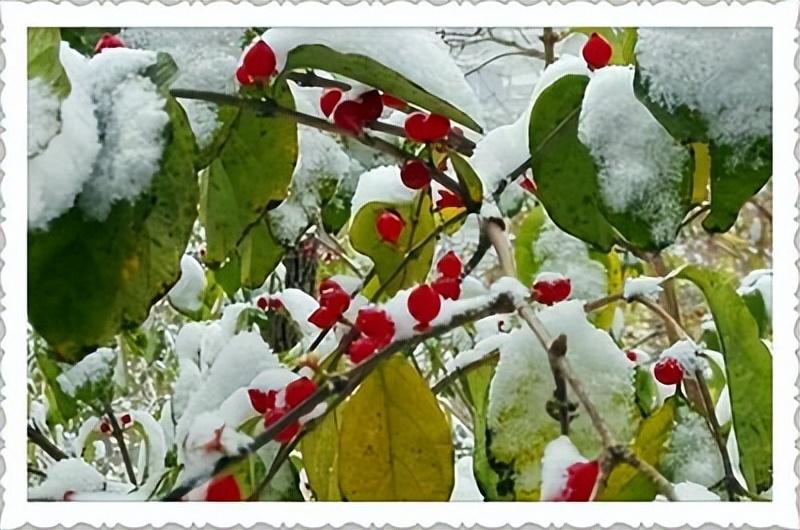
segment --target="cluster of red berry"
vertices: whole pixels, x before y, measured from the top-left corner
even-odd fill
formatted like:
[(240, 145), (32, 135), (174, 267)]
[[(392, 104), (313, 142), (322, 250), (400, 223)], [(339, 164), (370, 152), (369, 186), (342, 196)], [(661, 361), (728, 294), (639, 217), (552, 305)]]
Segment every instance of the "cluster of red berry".
[(258, 40), (245, 52), (242, 63), (236, 71), (235, 76), (237, 81), (243, 85), (266, 84), (276, 71), (276, 57), (271, 47), (262, 40)]
[(453, 300), (457, 300), (461, 294), (461, 285), (462, 263), (460, 259), (453, 251), (450, 251), (441, 258), (437, 264), (437, 269), (439, 276), (432, 284), (433, 289), (443, 298)]
[(355, 363), (359, 363), (377, 351), (390, 343), (395, 333), (395, 324), (384, 310), (374, 307), (367, 307), (359, 310), (355, 323), (355, 329), (361, 334), (349, 345), (348, 352), (350, 360)]
[(340, 319), (342, 315), (350, 306), (351, 298), (349, 294), (337, 283), (330, 279), (326, 279), (320, 284), (319, 293), (319, 301), (320, 307), (313, 312), (308, 318), (308, 321), (321, 329), (326, 329), (331, 327)]
[[(273, 390), (265, 392), (258, 389), (249, 389), (248, 393), (253, 409), (264, 416), (264, 427), (267, 428), (279, 420), (290, 411), (310, 397), (315, 391), (317, 387), (313, 381), (306, 377), (300, 377), (287, 385), (279, 391)], [(284, 443), (289, 442), (299, 432), (300, 426), (299, 421), (294, 421), (277, 434), (274, 439), (279, 442)]]
[(284, 307), (282, 302), (279, 297), (273, 296), (262, 296), (257, 299), (256, 303), (257, 307), (263, 311), (278, 311)]
[(324, 91), (320, 99), (320, 107), (324, 115), (331, 118), (335, 124), (355, 134), (360, 134), (365, 124), (378, 119), (382, 115), (384, 103), (380, 92), (376, 90), (367, 91), (351, 99), (347, 98), (345, 92), (337, 88), (330, 88)]
[[(121, 415), (119, 419), (119, 424), (120, 428), (124, 430), (128, 428), (132, 423), (132, 418), (130, 414), (126, 413)], [(99, 427), (100, 432), (107, 435), (110, 435), (112, 431), (112, 428), (108, 420), (103, 419), (100, 424)]]

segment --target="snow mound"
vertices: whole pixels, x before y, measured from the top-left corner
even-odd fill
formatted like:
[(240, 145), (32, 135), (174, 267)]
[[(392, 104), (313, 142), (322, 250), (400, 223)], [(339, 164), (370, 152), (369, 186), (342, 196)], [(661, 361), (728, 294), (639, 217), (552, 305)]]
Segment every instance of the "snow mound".
[(567, 436), (562, 435), (546, 445), (542, 458), (541, 500), (546, 501), (560, 500), (568, 478), (568, 468), (575, 463), (583, 463), (587, 462)]
[(595, 72), (586, 90), (579, 119), (578, 138), (590, 151), (598, 168), (598, 179), (603, 202), (614, 213), (634, 212), (650, 226), (652, 239), (659, 244), (671, 241), (682, 221), (684, 210), (678, 189), (691, 162), (687, 149), (677, 142), (635, 97), (633, 90), (634, 69), (624, 66), (610, 66)]
[(759, 293), (763, 300), (768, 317), (772, 319), (772, 280), (773, 276), (772, 269), (760, 269), (749, 272), (741, 281), (737, 293), (742, 296), (755, 292)]
[(101, 348), (85, 357), (79, 362), (66, 371), (59, 375), (56, 380), (63, 391), (67, 394), (74, 397), (81, 389), (87, 386), (95, 384), (102, 384), (111, 380), (114, 370), (117, 358), (117, 352), (110, 348)]
[(457, 460), (455, 466), (455, 474), (454, 472), (455, 483), (449, 501), (465, 501), (482, 502), (484, 497), (479, 488), (476, 481), (473, 470), (473, 459), (470, 455)]
[(364, 173), (360, 176), (356, 190), (351, 202), (351, 212), (355, 215), (362, 207), (371, 202), (384, 202), (398, 205), (411, 203), (417, 193), (403, 184), (400, 175), (400, 168), (395, 165), (391, 166), (379, 166)]
[(181, 259), (181, 275), (178, 281), (167, 294), (170, 302), (178, 309), (192, 312), (196, 311), (202, 307), (203, 300), (202, 300), (206, 285), (205, 271), (202, 266), (195, 258), (186, 253)]
[(77, 458), (67, 458), (59, 461), (50, 466), (47, 471), (47, 478), (39, 485), (28, 490), (29, 499), (62, 501), (72, 493), (80, 493), (99, 492), (105, 490), (105, 479), (98, 471), (81, 459)]
[(40, 78), (35, 78), (28, 81), (28, 157), (32, 157), (45, 149), (50, 140), (58, 133), (61, 125), (59, 115), (61, 102), (57, 95), (53, 93), (48, 84)]
[(275, 53), (279, 72), (284, 68), (289, 51), (300, 45), (313, 44), (323, 45), (342, 53), (358, 54), (367, 56), (395, 71), (430, 93), (452, 104), (465, 112), (477, 121), (481, 121), (481, 106), (461, 71), (451, 56), (448, 48), (432, 30), (412, 28), (359, 28), (356, 32), (351, 28), (271, 28), (262, 35), (262, 39), (270, 45)]
[(643, 81), (648, 85), (650, 98), (669, 109), (684, 105), (698, 112), (708, 124), (712, 141), (746, 148), (753, 140), (771, 135), (772, 111), (772, 37), (770, 28), (727, 28), (639, 28), (636, 55)]
[(661, 285), (665, 278), (660, 277), (652, 277), (642, 276), (635, 278), (627, 278), (624, 283), (623, 290), (623, 298), (628, 301), (636, 298), (653, 299), (664, 290)]

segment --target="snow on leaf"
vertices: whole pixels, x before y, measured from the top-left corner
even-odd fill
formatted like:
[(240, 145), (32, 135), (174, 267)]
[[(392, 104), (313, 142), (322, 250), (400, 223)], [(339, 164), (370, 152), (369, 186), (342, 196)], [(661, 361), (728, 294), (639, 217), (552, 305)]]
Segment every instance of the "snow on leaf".
[(181, 259), (181, 275), (178, 281), (167, 294), (170, 301), (177, 309), (191, 312), (196, 311), (202, 307), (203, 299), (202, 299), (206, 286), (205, 272), (201, 264), (191, 255), (185, 254)]
[(677, 407), (676, 421), (669, 447), (662, 457), (661, 464), (665, 475), (674, 482), (693, 482), (705, 487), (711, 487), (722, 479), (724, 474), (720, 455), (708, 426), (704, 418), (687, 405)]
[(112, 390), (112, 380), (117, 358), (117, 352), (110, 348), (101, 348), (86, 356), (68, 370), (58, 376), (56, 380), (65, 393), (88, 404), (102, 403), (110, 400)]
[(41, 485), (28, 489), (28, 495), (29, 499), (61, 501), (68, 499), (70, 493), (80, 493), (99, 492), (105, 490), (105, 479), (98, 471), (81, 459), (77, 458), (69, 458), (58, 461), (47, 469), (47, 477)]

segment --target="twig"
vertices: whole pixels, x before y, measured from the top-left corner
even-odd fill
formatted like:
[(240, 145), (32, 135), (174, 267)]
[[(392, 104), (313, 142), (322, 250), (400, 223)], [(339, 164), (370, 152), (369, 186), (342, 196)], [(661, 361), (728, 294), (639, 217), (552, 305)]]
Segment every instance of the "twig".
[(286, 78), (294, 82), (298, 85), (304, 87), (337, 88), (343, 91), (347, 91), (352, 88), (350, 84), (340, 81), (321, 77), (317, 75), (312, 71), (308, 71), (304, 72), (291, 72), (286, 75)]
[(542, 53), (537, 50), (527, 50), (503, 52), (488, 59), (464, 73), (464, 76), (467, 77), (476, 73), (490, 64), (500, 59), (511, 56), (525, 56), (540, 59), (544, 58)]
[[(681, 324), (680, 309), (677, 301), (677, 297), (674, 284), (670, 282), (664, 285), (664, 289), (661, 295), (661, 303), (665, 309), (680, 328)], [(664, 262), (662, 255), (658, 251), (650, 256), (649, 261), (657, 276), (666, 277), (669, 275), (669, 271)]]
[(601, 309), (608, 305), (618, 301), (623, 298), (623, 293), (617, 293), (602, 297), (596, 300), (588, 302), (584, 304), (584, 311), (588, 313)]
[(431, 388), (432, 391), (435, 395), (439, 393), (460, 377), (465, 375), (481, 367), (499, 360), (499, 350), (494, 350), (487, 354), (472, 362), (460, 367), (457, 367), (438, 380)]
[(680, 339), (691, 340), (690, 336), (676, 320), (671, 316), (667, 310), (660, 305), (653, 302), (643, 297), (634, 297), (630, 300), (636, 302), (646, 307), (661, 318), (664, 322), (666, 326), (666, 331), (670, 342), (675, 342)]
[(52, 458), (57, 461), (64, 459), (69, 458), (67, 454), (46, 437), (38, 428), (28, 425), (27, 428), (27, 434), (29, 441), (41, 448), (44, 452)]
[(552, 27), (544, 27), (542, 36), (540, 38), (544, 46), (544, 58), (546, 66), (552, 64), (555, 60), (554, 47), (555, 43), (561, 38), (558, 34), (554, 32)]
[(135, 487), (137, 484), (136, 475), (132, 463), (124, 438), (122, 431), (118, 422), (109, 403), (105, 403), (105, 413), (109, 420), (112, 430), (111, 434), (115, 439), (118, 445), (125, 467), (129, 480)]

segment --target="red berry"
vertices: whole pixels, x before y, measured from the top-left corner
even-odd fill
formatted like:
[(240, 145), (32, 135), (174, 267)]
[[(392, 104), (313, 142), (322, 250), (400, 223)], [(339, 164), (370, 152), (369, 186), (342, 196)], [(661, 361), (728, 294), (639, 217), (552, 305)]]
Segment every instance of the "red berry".
[(322, 280), (319, 286), (319, 291), (322, 292), (326, 290), (333, 289), (342, 289), (340, 285), (331, 278), (327, 278)]
[(564, 300), (571, 294), (571, 283), (569, 279), (560, 275), (548, 275), (545, 277), (540, 276), (541, 279), (537, 278), (533, 285), (533, 297), (538, 302), (547, 305), (551, 305)]
[(373, 307), (366, 307), (359, 310), (355, 323), (356, 328), (363, 334), (383, 344), (388, 344), (394, 336), (395, 331), (395, 327), (393, 322), (385, 311), (381, 309)]
[(589, 501), (599, 474), (599, 462), (595, 460), (588, 462), (580, 462), (570, 465), (567, 469), (567, 480), (560, 497), (555, 500), (564, 501), (575, 501), (582, 502)]
[(206, 501), (230, 502), (242, 500), (241, 492), (237, 482), (231, 474), (225, 476), (212, 479), (207, 488), (205, 498)]
[(125, 43), (116, 35), (109, 33), (104, 33), (96, 43), (94, 50), (94, 54), (97, 54), (108, 48), (116, 48), (125, 47)]
[(333, 289), (327, 289), (320, 292), (320, 306), (333, 312), (338, 316), (341, 316), (348, 308), (351, 302), (351, 298), (347, 292), (340, 288)]
[(341, 314), (336, 312), (331, 309), (325, 307), (321, 307), (316, 310), (308, 317), (308, 321), (321, 329), (326, 329), (332, 327), (338, 320)]
[(333, 112), (343, 95), (343, 91), (337, 88), (329, 88), (323, 92), (320, 98), (320, 109), (326, 117), (329, 117)]
[(370, 337), (362, 336), (352, 341), (348, 349), (348, 353), (351, 361), (357, 364), (364, 360), (378, 350), (380, 346), (378, 340)]
[(672, 357), (668, 357), (660, 360), (654, 365), (653, 373), (657, 381), (665, 385), (672, 385), (680, 383), (683, 378), (684, 371), (682, 366), (678, 360)]
[(235, 78), (242, 85), (252, 85), (255, 81), (250, 75), (247, 71), (243, 65), (236, 70)]
[(111, 429), (110, 425), (106, 422), (102, 422), (100, 425), (100, 431), (105, 434), (106, 434), (110, 433)]
[(393, 211), (386, 210), (376, 219), (376, 230), (383, 241), (394, 244), (399, 238), (405, 226), (405, 222), (399, 214)]
[(443, 298), (452, 300), (456, 300), (460, 297), (461, 291), (461, 282), (459, 278), (440, 277), (432, 283), (433, 289)]
[(279, 298), (275, 297), (270, 297), (269, 300), (269, 304), (268, 306), (270, 310), (276, 311), (284, 308), (282, 301)]
[(593, 70), (607, 66), (611, 58), (613, 50), (610, 44), (600, 35), (596, 33), (592, 33), (582, 50), (582, 54), (589, 68)]
[(436, 202), (437, 208), (441, 209), (454, 207), (458, 208), (464, 206), (463, 200), (457, 195), (446, 190), (439, 190), (440, 198)]
[(261, 39), (248, 49), (244, 56), (243, 65), (247, 73), (256, 80), (266, 80), (275, 72), (276, 64), (276, 58), (274, 53), (270, 46)]
[(313, 381), (307, 377), (302, 377), (288, 384), (285, 389), (285, 400), (288, 407), (293, 408), (300, 404), (313, 394), (317, 387)]
[(408, 116), (404, 123), (404, 127), (407, 137), (412, 140), (420, 142), (431, 142), (441, 140), (446, 138), (450, 130), (450, 122), (448, 118), (439, 115), (433, 114), (428, 115), (421, 112), (414, 112)]
[(256, 302), (257, 307), (262, 310), (265, 311), (269, 308), (269, 301), (267, 297), (259, 297)]
[(338, 104), (333, 113), (333, 120), (335, 124), (355, 134), (359, 134), (362, 130), (364, 122), (362, 111), (362, 106), (358, 101), (347, 100)]
[(431, 182), (430, 172), (426, 164), (419, 160), (408, 160), (402, 165), (400, 173), (403, 184), (409, 188), (416, 190), (424, 188)]
[(258, 389), (248, 389), (248, 394), (252, 408), (262, 415), (275, 406), (276, 392), (272, 390), (265, 392)]
[(65, 501), (71, 501), (73, 496), (74, 496), (75, 492), (74, 490), (67, 490), (64, 494), (62, 500)]
[(361, 105), (361, 113), (363, 121), (373, 121), (379, 119), (383, 111), (383, 102), (379, 91), (375, 90), (371, 90), (361, 95), (358, 100)]
[(132, 421), (130, 414), (126, 413), (127, 414), (123, 414), (120, 418), (122, 425), (126, 425), (131, 423)]
[(382, 101), (385, 106), (399, 110), (404, 110), (407, 108), (407, 104), (405, 101), (390, 94), (385, 93), (380, 97), (382, 97)]
[(408, 298), (407, 303), (408, 310), (412, 317), (420, 323), (419, 329), (425, 329), (431, 321), (439, 314), (441, 307), (441, 300), (439, 294), (430, 286), (426, 284), (422, 284), (413, 289)]
[(460, 259), (454, 251), (450, 251), (440, 259), (437, 264), (437, 271), (443, 276), (447, 278), (458, 278), (462, 272), (462, 263)]
[(631, 361), (633, 362), (637, 362), (637, 355), (635, 351), (631, 350), (627, 350), (625, 353), (627, 358)]
[(520, 187), (526, 191), (532, 194), (536, 194), (537, 190), (536, 184), (534, 180), (530, 178), (523, 178), (519, 183)]
[[(289, 442), (299, 431), (300, 425), (298, 421), (294, 421), (288, 425), (273, 438), (277, 441), (283, 443)], [(267, 412), (264, 419), (264, 427), (267, 428), (281, 419), (286, 413), (286, 409), (282, 409), (272, 409)]]

